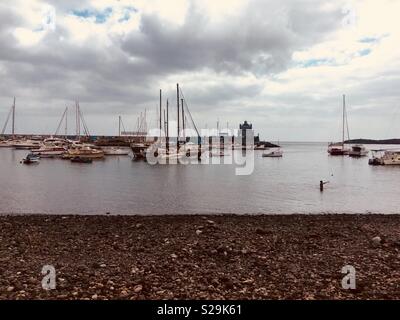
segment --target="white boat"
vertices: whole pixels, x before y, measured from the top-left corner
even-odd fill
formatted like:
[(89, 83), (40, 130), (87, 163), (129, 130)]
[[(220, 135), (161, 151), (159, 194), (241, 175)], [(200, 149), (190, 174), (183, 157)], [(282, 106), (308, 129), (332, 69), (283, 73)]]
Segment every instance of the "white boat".
[(388, 150), (384, 152), (383, 156), (379, 159), (380, 164), (385, 165), (400, 165), (400, 150)]
[(266, 152), (265, 151), (262, 155), (262, 157), (282, 157), (283, 155), (283, 151), (280, 149), (276, 149), (278, 150), (270, 150)]
[(349, 154), (350, 157), (362, 157), (367, 156), (369, 152), (364, 145), (355, 145), (351, 147), (351, 149), (348, 154)]
[(9, 148), (13, 146), (12, 143), (12, 141), (8, 140), (1, 140), (0, 143), (0, 148)]
[(76, 148), (72, 148), (68, 149), (68, 151), (63, 154), (62, 157), (63, 159), (80, 158), (100, 159), (104, 157), (104, 152), (101, 150), (94, 149), (88, 146), (84, 146), (82, 147)]
[(347, 135), (349, 140), (348, 122), (347, 119), (347, 115), (345, 99), (345, 95), (343, 95), (343, 100), (342, 121), (342, 141), (340, 142), (334, 143), (330, 143), (328, 146), (328, 153), (332, 156), (341, 156), (348, 155), (350, 151), (350, 149), (349, 148), (345, 146), (345, 127), (347, 127)]
[(30, 164), (37, 163), (40, 161), (40, 157), (37, 155), (35, 155), (31, 153), (32, 154), (28, 154), (25, 159), (22, 160), (22, 163), (26, 164)]
[(127, 155), (129, 154), (129, 150), (120, 148), (112, 147), (103, 147), (102, 149), (104, 153), (104, 155)]
[(43, 145), (38, 149), (32, 150), (32, 153), (38, 155), (42, 157), (58, 157), (63, 155), (67, 150), (67, 149), (68, 148), (59, 146), (51, 145)]
[(40, 141), (30, 140), (16, 140), (18, 141), (14, 141), (12, 145), (15, 149), (23, 150), (27, 150), (38, 149), (41, 147), (41, 143)]

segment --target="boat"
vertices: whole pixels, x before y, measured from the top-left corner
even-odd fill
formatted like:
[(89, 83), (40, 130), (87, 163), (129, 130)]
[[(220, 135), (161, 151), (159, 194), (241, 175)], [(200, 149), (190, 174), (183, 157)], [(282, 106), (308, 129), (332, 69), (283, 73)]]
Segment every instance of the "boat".
[(369, 152), (364, 145), (355, 145), (351, 147), (351, 149), (348, 154), (351, 157), (362, 157), (367, 156)]
[(26, 164), (30, 164), (37, 163), (40, 161), (40, 156), (32, 154), (33, 153), (31, 153), (27, 155), (25, 159), (22, 160), (22, 163)]
[(149, 144), (141, 143), (133, 143), (135, 144), (131, 144), (131, 148), (133, 155), (133, 159), (136, 160), (146, 159), (146, 153), (147, 149), (151, 146)]
[(400, 165), (400, 150), (387, 150), (380, 159), (379, 162), (383, 165)]
[(41, 143), (40, 141), (32, 140), (18, 140), (13, 142), (12, 147), (13, 147), (18, 150), (29, 150), (38, 149), (41, 147)]
[(129, 154), (129, 150), (115, 147), (103, 147), (102, 149), (104, 153), (104, 155), (127, 155)]
[(342, 122), (342, 140), (341, 142), (331, 143), (328, 145), (328, 153), (332, 156), (341, 156), (348, 155), (350, 151), (350, 149), (345, 146), (345, 125), (347, 126), (347, 130), (348, 140), (349, 138), (349, 134), (347, 118), (346, 107), (345, 99), (345, 95), (343, 95), (343, 101)]
[(263, 144), (259, 144), (261, 145), (255, 145), (254, 150), (266, 150), (266, 146)]
[(48, 144), (44, 144), (38, 149), (32, 150), (32, 153), (38, 155), (43, 158), (44, 157), (61, 157), (67, 150), (67, 148), (66, 147)]
[(0, 148), (8, 148), (12, 147), (12, 141), (8, 140), (1, 140), (0, 143)]
[(283, 155), (283, 151), (279, 148), (280, 149), (264, 152), (262, 155), (262, 157), (282, 157)]
[(66, 151), (62, 156), (63, 159), (69, 159), (78, 157), (82, 158), (99, 159), (100, 159), (104, 158), (104, 152), (101, 150), (94, 149), (88, 146), (82, 146), (84, 147), (75, 148), (71, 148)]
[(70, 159), (71, 162), (76, 163), (92, 163), (93, 161), (94, 160), (90, 158), (78, 157), (74, 157)]

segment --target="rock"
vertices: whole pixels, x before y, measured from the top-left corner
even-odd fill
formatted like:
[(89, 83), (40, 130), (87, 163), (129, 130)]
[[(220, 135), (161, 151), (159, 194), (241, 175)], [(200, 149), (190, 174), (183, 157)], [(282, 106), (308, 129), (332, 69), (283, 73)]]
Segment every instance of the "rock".
[(141, 285), (136, 285), (133, 290), (135, 293), (139, 293), (143, 290), (143, 286)]
[(92, 295), (91, 299), (94, 300), (95, 300), (99, 297), (97, 296), (99, 295), (96, 294)]
[(377, 236), (373, 238), (372, 239), (372, 245), (375, 247), (377, 247), (381, 245), (382, 241), (381, 237)]
[(102, 264), (101, 263), (100, 268), (106, 268), (108, 266), (106, 264)]
[(198, 229), (197, 231), (196, 229), (196, 234), (199, 235), (203, 232), (202, 231)]
[(127, 297), (128, 296), (128, 292), (126, 290), (122, 290), (120, 294), (121, 297)]
[(15, 288), (13, 286), (10, 286), (7, 288), (7, 292), (10, 292), (14, 291)]
[(214, 222), (216, 221), (210, 220), (205, 221), (209, 224), (213, 225), (217, 224)]
[(179, 257), (175, 254), (171, 254), (171, 258), (176, 259)]

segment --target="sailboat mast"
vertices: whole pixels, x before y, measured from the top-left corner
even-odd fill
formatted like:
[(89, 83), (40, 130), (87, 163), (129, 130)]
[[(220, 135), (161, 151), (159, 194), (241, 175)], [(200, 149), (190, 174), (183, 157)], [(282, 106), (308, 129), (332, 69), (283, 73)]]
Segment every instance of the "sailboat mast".
[(15, 136), (15, 111), (16, 103), (15, 105), (16, 99), (14, 96), (13, 106), (12, 117), (12, 135), (14, 139)]
[(68, 107), (66, 107), (65, 114), (65, 139), (67, 139), (68, 133)]
[(177, 154), (179, 151), (179, 146), (180, 124), (180, 106), (179, 89), (179, 84), (177, 84)]
[(343, 115), (342, 132), (342, 144), (344, 148), (345, 134), (345, 96), (343, 93)]
[(182, 123), (183, 137), (185, 142), (186, 142), (185, 131), (185, 121), (184, 106), (184, 100), (182, 97), (181, 101), (182, 115)]
[(166, 144), (167, 154), (169, 154), (169, 102), (167, 98), (166, 109)]
[(119, 136), (121, 136), (121, 116), (119, 116), (119, 124), (118, 129), (119, 127), (118, 132)]

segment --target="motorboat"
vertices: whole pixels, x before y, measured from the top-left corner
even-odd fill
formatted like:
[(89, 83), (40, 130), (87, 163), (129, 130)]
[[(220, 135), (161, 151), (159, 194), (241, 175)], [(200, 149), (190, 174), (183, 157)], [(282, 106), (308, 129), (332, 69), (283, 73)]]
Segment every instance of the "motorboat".
[(22, 163), (26, 164), (30, 164), (37, 163), (40, 161), (40, 156), (39, 156), (31, 153), (27, 155), (26, 158), (22, 160)]
[(355, 145), (351, 147), (351, 149), (348, 154), (351, 157), (362, 157), (367, 156), (369, 152), (364, 145)]
[(39, 149), (41, 146), (41, 142), (36, 140), (18, 140), (13, 142), (12, 147), (13, 147), (18, 150), (28, 150)]
[(0, 140), (0, 148), (9, 148), (13, 146), (13, 142), (10, 140)]
[(75, 148), (71, 148), (66, 151), (62, 156), (62, 158), (67, 159), (69, 159), (77, 157), (83, 158), (98, 159), (102, 159), (104, 156), (104, 152), (101, 150), (94, 149), (88, 146), (82, 146), (84, 147)]
[(67, 148), (65, 147), (53, 145), (43, 145), (38, 149), (32, 150), (32, 153), (41, 156), (42, 158), (45, 157), (50, 157), (48, 158), (55, 157), (61, 157), (67, 150)]
[(104, 153), (104, 155), (108, 156), (109, 155), (127, 155), (129, 154), (129, 150), (115, 147), (103, 147), (102, 149)]
[(268, 151), (263, 153), (262, 156), (263, 157), (282, 157), (283, 155), (283, 151), (281, 149), (278, 149), (274, 150), (268, 150)]
[(379, 160), (382, 165), (400, 165), (400, 150), (388, 150), (384, 152), (383, 156)]

